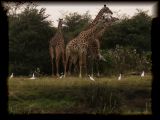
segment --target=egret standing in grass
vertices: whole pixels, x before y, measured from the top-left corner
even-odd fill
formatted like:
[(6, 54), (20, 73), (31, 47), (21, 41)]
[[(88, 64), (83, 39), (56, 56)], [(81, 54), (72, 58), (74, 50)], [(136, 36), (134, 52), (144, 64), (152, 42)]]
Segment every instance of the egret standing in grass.
[(13, 78), (13, 72), (10, 77), (10, 79)]
[(144, 71), (141, 73), (141, 77), (144, 77)]
[(64, 76), (63, 72), (62, 74), (61, 72), (61, 76), (59, 77), (61, 80)]
[(60, 77), (57, 77), (57, 79), (61, 79), (65, 76), (64, 75), (62, 72)]
[(30, 79), (35, 79), (34, 72), (32, 76)]
[(121, 80), (121, 73), (118, 78), (118, 80)]
[(94, 78), (89, 75), (87, 76), (91, 79), (89, 80), (95, 81)]

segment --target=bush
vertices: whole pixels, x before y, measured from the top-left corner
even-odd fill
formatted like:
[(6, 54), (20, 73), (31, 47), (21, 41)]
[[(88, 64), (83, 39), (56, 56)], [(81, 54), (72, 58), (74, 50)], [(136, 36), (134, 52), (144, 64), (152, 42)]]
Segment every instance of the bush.
[(102, 52), (103, 56), (106, 58), (107, 62), (108, 63), (101, 63), (101, 70), (106, 74), (114, 74), (122, 72), (130, 72), (137, 71), (139, 72), (144, 70), (145, 71), (150, 71), (151, 69), (151, 53), (150, 51), (141, 53), (141, 54), (137, 52), (135, 48), (125, 47), (124, 47), (117, 45), (114, 49), (104, 50)]

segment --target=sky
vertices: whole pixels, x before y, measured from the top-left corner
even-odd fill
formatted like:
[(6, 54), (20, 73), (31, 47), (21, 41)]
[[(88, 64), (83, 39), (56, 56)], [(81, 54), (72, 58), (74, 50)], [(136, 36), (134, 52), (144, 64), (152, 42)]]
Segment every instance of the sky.
[(83, 14), (87, 12), (85, 11), (89, 11), (89, 13), (92, 17), (92, 19), (94, 19), (98, 13), (99, 11), (103, 6), (105, 4), (112, 10), (114, 18), (115, 17), (121, 17), (124, 15), (129, 16), (127, 17), (131, 17), (138, 11), (135, 9), (140, 9), (146, 11), (148, 11), (148, 14), (152, 16), (152, 17), (156, 17), (156, 8), (157, 2), (153, 1), (155, 2), (104, 2), (100, 1), (102, 2), (73, 2), (75, 3), (71, 2), (41, 2), (37, 3), (38, 5), (37, 9), (46, 8), (46, 14), (50, 15), (48, 19), (49, 20), (53, 21), (52, 24), (53, 26), (57, 27), (58, 23), (57, 20), (60, 18), (64, 18), (64, 16), (69, 14), (70, 13), (76, 12), (80, 14)]

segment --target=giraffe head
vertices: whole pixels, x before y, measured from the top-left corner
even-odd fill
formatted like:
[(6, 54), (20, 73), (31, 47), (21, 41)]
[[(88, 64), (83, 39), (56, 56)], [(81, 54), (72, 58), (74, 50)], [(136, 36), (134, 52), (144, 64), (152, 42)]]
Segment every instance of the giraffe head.
[(61, 18), (59, 18), (59, 23), (63, 23), (63, 19)]
[(106, 19), (104, 27), (112, 25), (117, 23), (121, 20), (117, 19), (119, 18), (113, 17), (112, 16), (108, 19)]
[(99, 49), (95, 50), (94, 51), (94, 55), (97, 60), (106, 62), (106, 58), (105, 60), (104, 56), (102, 56)]
[(121, 20), (115, 17), (111, 17), (111, 20), (109, 25), (111, 25), (116, 24), (121, 22)]
[(113, 13), (108, 7), (107, 8), (105, 4), (104, 6), (100, 11), (99, 13), (105, 14), (103, 13), (107, 14), (111, 14), (112, 16)]
[(111, 10), (107, 7), (106, 6), (105, 4), (104, 6), (98, 13), (96, 17), (88, 27), (87, 25), (87, 29), (88, 29), (96, 25), (99, 20), (100, 19), (101, 19), (106, 16), (111, 16), (113, 14)]
[(110, 18), (103, 16), (102, 15), (101, 19), (99, 19), (96, 25), (98, 28), (103, 28), (106, 22), (106, 21), (110, 21)]
[(62, 26), (64, 23), (63, 19), (59, 18), (58, 28), (62, 28)]
[(119, 18), (113, 17), (111, 15), (111, 22), (114, 22), (119, 21)]
[(113, 13), (108, 7), (107, 8), (105, 4), (104, 7), (100, 10), (99, 14), (100, 12), (103, 18), (104, 17), (110, 19), (111, 19), (111, 16)]

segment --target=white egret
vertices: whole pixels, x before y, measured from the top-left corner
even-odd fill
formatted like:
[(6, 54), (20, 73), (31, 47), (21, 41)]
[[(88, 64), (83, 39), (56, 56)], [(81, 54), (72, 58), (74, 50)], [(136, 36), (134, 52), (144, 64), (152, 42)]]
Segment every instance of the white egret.
[(64, 76), (65, 75), (62, 75), (58, 78), (62, 79)]
[(62, 74), (61, 72), (61, 76), (56, 79), (62, 79), (64, 76), (63, 72)]
[(118, 78), (118, 80), (121, 80), (121, 73)]
[(35, 79), (34, 72), (32, 76), (30, 79)]
[(89, 80), (95, 81), (94, 78), (89, 75), (87, 76), (91, 79)]
[(141, 77), (144, 77), (144, 71), (141, 73)]
[(11, 78), (13, 78), (13, 72), (10, 77)]

